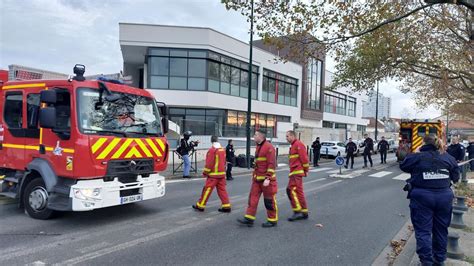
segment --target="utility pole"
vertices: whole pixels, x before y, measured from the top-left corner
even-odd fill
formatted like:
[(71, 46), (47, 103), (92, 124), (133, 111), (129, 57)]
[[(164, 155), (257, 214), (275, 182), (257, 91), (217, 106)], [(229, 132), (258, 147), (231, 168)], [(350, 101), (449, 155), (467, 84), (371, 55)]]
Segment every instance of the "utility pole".
[(376, 106), (375, 123), (375, 141), (377, 141), (378, 133), (378, 108), (379, 92), (379, 82), (377, 79), (376, 88)]
[(250, 155), (251, 133), (251, 115), (252, 85), (252, 59), (253, 53), (252, 55), (253, 49), (253, 24), (254, 0), (251, 0), (251, 13), (250, 20), (251, 24), (250, 29), (250, 41), (249, 45), (250, 47), (249, 56), (248, 79), (248, 101), (246, 131), (246, 153), (247, 167), (249, 170), (251, 166), (250, 164), (251, 160), (250, 159)]

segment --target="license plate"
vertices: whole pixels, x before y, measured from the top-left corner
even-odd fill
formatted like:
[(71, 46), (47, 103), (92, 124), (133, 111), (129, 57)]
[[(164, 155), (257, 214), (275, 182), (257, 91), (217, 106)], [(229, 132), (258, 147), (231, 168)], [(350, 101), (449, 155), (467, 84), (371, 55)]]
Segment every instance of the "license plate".
[(143, 196), (139, 194), (140, 195), (135, 195), (123, 197), (121, 197), (121, 204), (125, 204), (139, 201), (143, 200)]

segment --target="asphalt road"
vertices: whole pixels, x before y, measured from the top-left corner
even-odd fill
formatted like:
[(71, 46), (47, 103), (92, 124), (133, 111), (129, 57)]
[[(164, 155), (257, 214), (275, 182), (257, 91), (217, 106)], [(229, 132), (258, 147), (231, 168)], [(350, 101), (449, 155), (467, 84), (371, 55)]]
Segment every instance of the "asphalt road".
[(264, 201), (260, 202), (256, 226), (252, 228), (239, 226), (236, 221), (245, 211), (250, 184), (250, 175), (242, 175), (227, 184), (233, 207), (232, 214), (222, 214), (216, 211), (220, 204), (215, 191), (210, 199), (206, 213), (197, 213), (189, 207), (198, 199), (203, 183), (203, 179), (189, 180), (173, 180), (168, 183), (165, 197), (159, 199), (83, 213), (65, 213), (55, 219), (46, 221), (34, 220), (28, 217), (13, 204), (4, 204), (0, 199), (0, 264), (9, 265), (14, 264), (47, 263), (101, 265), (171, 264), (176, 265), (254, 265), (269, 264), (286, 265), (290, 264), (303, 265), (325, 264), (334, 265), (367, 265), (372, 263), (382, 250), (402, 227), (409, 217), (408, 203), (402, 190), (403, 183), (401, 173), (391, 153), (388, 166), (376, 164), (367, 173), (360, 170), (362, 164), (360, 156), (355, 166), (360, 175), (350, 179), (333, 178), (328, 175), (337, 171), (333, 161), (314, 169), (305, 180), (305, 189), (311, 217), (305, 221), (289, 222), (285, 219), (291, 215), (291, 208), (285, 192), (288, 171), (283, 166), (277, 173), (279, 184), (278, 202), (280, 221), (276, 228), (262, 228), (259, 224), (265, 221)]

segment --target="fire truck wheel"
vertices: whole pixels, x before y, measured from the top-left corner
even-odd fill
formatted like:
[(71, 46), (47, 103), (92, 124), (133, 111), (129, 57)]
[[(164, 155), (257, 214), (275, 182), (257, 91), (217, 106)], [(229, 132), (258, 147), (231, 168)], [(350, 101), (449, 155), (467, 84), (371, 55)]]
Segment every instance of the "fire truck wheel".
[(25, 212), (31, 217), (35, 219), (39, 219), (44, 220), (48, 219), (52, 217), (54, 213), (54, 211), (47, 208), (47, 205), (49, 193), (47, 191), (44, 182), (41, 178), (35, 178), (28, 183), (23, 194), (23, 201), (25, 208)]

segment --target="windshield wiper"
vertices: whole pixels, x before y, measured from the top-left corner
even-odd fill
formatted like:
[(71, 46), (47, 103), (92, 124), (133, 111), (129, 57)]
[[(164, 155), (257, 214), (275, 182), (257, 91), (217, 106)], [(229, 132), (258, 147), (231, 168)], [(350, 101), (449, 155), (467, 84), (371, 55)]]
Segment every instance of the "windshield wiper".
[(128, 137), (127, 133), (122, 131), (105, 130), (104, 130), (100, 130), (96, 131), (99, 135), (101, 133), (105, 133), (112, 134), (121, 135), (125, 137)]

